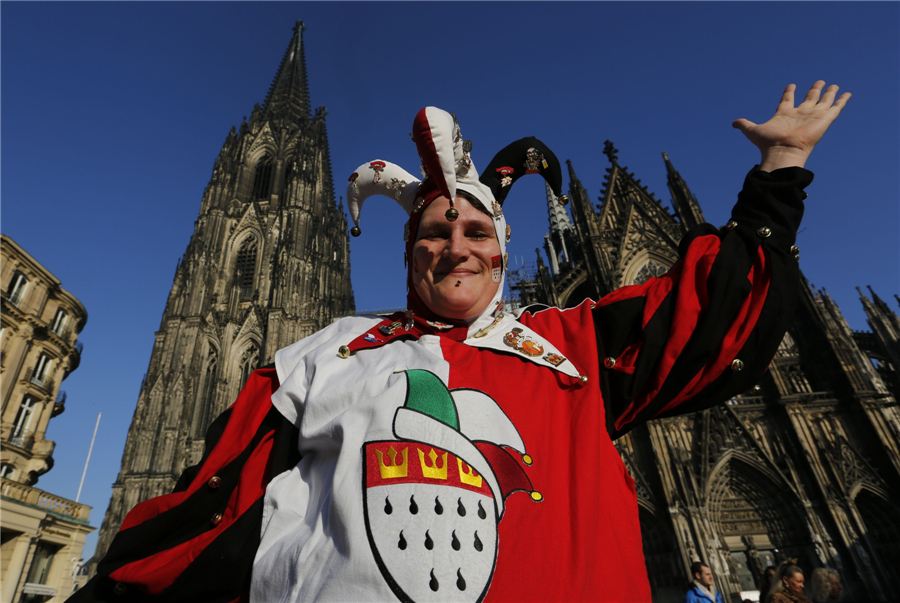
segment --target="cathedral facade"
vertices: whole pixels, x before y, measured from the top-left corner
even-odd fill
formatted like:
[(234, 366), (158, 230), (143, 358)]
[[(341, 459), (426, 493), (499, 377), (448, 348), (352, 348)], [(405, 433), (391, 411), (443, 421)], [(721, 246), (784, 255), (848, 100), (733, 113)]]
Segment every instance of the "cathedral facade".
[(253, 369), (272, 363), (276, 351), (329, 325), (336, 316), (352, 313), (355, 307), (350, 280), (348, 227), (343, 209), (335, 202), (323, 106), (310, 112), (303, 42), (303, 22), (299, 22), (263, 105), (254, 107), (249, 119), (229, 132), (203, 195), (194, 231), (176, 272), (126, 441), (122, 464), (100, 532), (94, 563), (103, 557), (129, 509), (148, 498), (169, 493), (184, 469), (200, 461), (204, 451), (204, 438), (208, 425), (233, 402)]
[[(765, 375), (754, 388), (718, 407), (683, 417), (654, 420), (614, 442), (636, 483), (645, 556), (654, 602), (681, 602), (688, 582), (690, 563), (700, 560), (709, 565), (726, 600), (753, 595), (766, 567), (792, 557), (809, 573), (816, 567), (837, 568), (852, 601), (896, 601), (891, 574), (900, 566), (900, 475), (900, 413), (896, 404), (900, 390), (900, 318), (873, 292), (860, 295), (872, 331), (853, 332), (826, 291), (812, 288), (804, 279), (795, 320)], [(596, 207), (569, 162), (571, 219), (548, 190), (550, 229), (543, 242), (550, 266), (538, 256), (535, 275), (518, 280), (520, 302), (572, 307), (587, 297), (596, 299), (624, 285), (639, 284), (668, 270), (678, 259), (678, 242), (689, 229), (705, 221), (699, 203), (663, 152), (673, 214), (620, 163), (614, 146), (607, 141), (604, 151), (611, 163)]]

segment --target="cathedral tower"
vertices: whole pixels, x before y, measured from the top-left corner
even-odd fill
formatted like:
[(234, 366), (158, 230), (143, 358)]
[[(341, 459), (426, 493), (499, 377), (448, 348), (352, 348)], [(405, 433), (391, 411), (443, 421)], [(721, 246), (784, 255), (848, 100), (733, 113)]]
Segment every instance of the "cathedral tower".
[(228, 133), (203, 195), (194, 231), (176, 271), (126, 442), (122, 463), (102, 526), (94, 562), (103, 557), (129, 509), (148, 498), (170, 492), (182, 471), (202, 458), (206, 427), (233, 402), (253, 369), (272, 363), (276, 351), (327, 326), (335, 317), (355, 311), (350, 279), (349, 244), (344, 209), (335, 203), (323, 106), (310, 113), (302, 33), (305, 27), (299, 21), (262, 107), (257, 104), (248, 119)]

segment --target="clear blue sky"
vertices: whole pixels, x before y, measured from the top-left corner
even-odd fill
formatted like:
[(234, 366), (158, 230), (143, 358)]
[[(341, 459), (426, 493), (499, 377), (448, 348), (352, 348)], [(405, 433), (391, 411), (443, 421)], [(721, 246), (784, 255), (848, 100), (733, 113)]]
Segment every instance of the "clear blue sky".
[[(601, 147), (608, 138), (619, 148), (619, 160), (665, 202), (669, 199), (660, 151), (666, 151), (699, 200), (710, 223), (724, 224), (744, 176), (759, 154), (730, 123), (739, 116), (762, 122), (772, 114), (785, 84), (793, 82), (804, 91), (820, 77), (854, 94), (846, 109), (807, 164), (816, 173), (799, 242), (803, 272), (818, 287), (827, 287), (854, 329), (867, 328), (854, 286), (870, 285), (896, 309), (893, 295), (900, 292), (900, 63), (900, 3), (886, 3), (415, 3), (81, 3), (3, 2), (0, 6), (2, 66), (2, 230), (53, 272), (89, 311), (82, 365), (62, 386), (68, 393), (67, 412), (52, 421), (47, 437), (56, 441), (55, 467), (37, 487), (74, 499), (97, 412), (104, 414), (81, 501), (94, 507), (91, 524), (100, 527), (177, 261), (187, 245), (213, 163), (230, 128), (262, 102), (299, 18), (306, 22), (305, 44), (312, 105), (326, 105), (336, 195), (342, 195), (346, 178), (360, 163), (377, 158), (395, 161), (417, 174), (418, 160), (408, 136), (415, 111), (430, 104), (455, 112), (480, 168), (506, 143), (529, 134), (543, 139), (563, 160), (571, 159), (583, 184), (596, 199), (608, 164)], [(350, 243), (353, 284), (359, 310), (404, 305), (401, 210), (386, 199), (372, 199), (363, 212), (363, 236)], [(511, 253), (532, 262), (548, 226), (541, 182), (522, 180), (511, 196), (506, 212), (513, 229)], [(97, 533), (89, 539), (84, 557), (92, 555)]]

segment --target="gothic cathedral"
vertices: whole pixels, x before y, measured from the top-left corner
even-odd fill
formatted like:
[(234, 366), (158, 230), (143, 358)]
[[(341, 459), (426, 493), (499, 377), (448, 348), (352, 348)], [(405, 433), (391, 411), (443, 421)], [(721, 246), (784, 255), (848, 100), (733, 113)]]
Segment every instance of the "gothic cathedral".
[(205, 433), (211, 421), (231, 404), (253, 370), (273, 362), (275, 351), (315, 332), (355, 309), (350, 279), (348, 227), (343, 209), (335, 203), (323, 106), (310, 113), (303, 43), (303, 23), (299, 21), (263, 106), (255, 105), (249, 120), (229, 132), (205, 190), (192, 237), (176, 271), (125, 445), (122, 463), (100, 532), (93, 564), (104, 555), (129, 509), (146, 499), (170, 492), (182, 471), (202, 459)]
[[(813, 288), (803, 280), (796, 317), (763, 379), (749, 391), (718, 407), (688, 416), (652, 421), (614, 442), (636, 483), (645, 558), (655, 603), (682, 601), (692, 560), (708, 563), (725, 598), (756, 589), (765, 567), (795, 557), (808, 573), (815, 567), (837, 568), (852, 601), (895, 601), (893, 574), (900, 565), (900, 439), (900, 318), (873, 292), (860, 295), (872, 331), (853, 332), (826, 291)], [(678, 257), (678, 242), (690, 228), (705, 221), (698, 201), (663, 152), (674, 216), (618, 160), (616, 148), (607, 140), (604, 151), (610, 163), (598, 204), (595, 208), (569, 162), (571, 221), (548, 189), (550, 231), (543, 244), (551, 265), (546, 266), (538, 254), (536, 273), (520, 277), (515, 286), (522, 302), (572, 307), (587, 297), (596, 299), (623, 285), (639, 284), (668, 270)]]

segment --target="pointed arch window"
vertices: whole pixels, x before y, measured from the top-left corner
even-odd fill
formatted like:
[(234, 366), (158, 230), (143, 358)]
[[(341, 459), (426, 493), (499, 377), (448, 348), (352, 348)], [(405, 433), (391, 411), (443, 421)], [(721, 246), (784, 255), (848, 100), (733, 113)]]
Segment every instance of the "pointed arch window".
[(271, 190), (271, 184), (274, 162), (272, 156), (267, 154), (262, 157), (257, 163), (255, 173), (253, 188), (253, 199), (267, 199)]
[(656, 261), (650, 260), (642, 267), (633, 280), (633, 284), (637, 285), (641, 285), (651, 278), (661, 276), (669, 270), (666, 266), (658, 264)]
[(293, 161), (288, 161), (284, 171), (284, 178), (282, 186), (281, 197), (285, 197), (287, 194), (289, 185), (293, 176)]
[(250, 375), (257, 367), (259, 356), (259, 352), (255, 347), (251, 346), (246, 350), (242, 356), (240, 366), (240, 389), (243, 389)]
[(21, 272), (16, 271), (11, 282), (7, 298), (14, 306), (18, 307), (22, 300), (27, 289), (28, 284), (28, 280)]
[(251, 298), (254, 290), (254, 282), (257, 252), (257, 245), (254, 237), (248, 237), (241, 245), (237, 254), (235, 267), (236, 271), (236, 283), (240, 289), (240, 295), (242, 299)]

